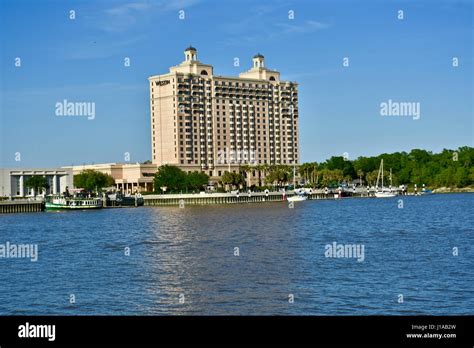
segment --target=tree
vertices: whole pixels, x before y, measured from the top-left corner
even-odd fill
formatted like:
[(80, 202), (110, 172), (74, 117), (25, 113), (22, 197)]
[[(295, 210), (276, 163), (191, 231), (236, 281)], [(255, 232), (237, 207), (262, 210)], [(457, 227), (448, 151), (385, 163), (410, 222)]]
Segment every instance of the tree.
[(317, 183), (317, 172), (318, 166), (317, 162), (307, 162), (309, 163), (304, 163), (299, 166), (298, 171), (301, 177), (308, 183), (313, 184), (313, 185)]
[(246, 178), (247, 180), (247, 186), (250, 186), (250, 172), (252, 171), (252, 167), (250, 165), (244, 164), (239, 166), (241, 167), (239, 168), (240, 172), (243, 176), (244, 178), (244, 182)]
[(454, 176), (455, 183), (456, 187), (461, 188), (469, 185), (469, 171), (467, 168), (463, 167), (458, 167)]
[(375, 186), (378, 175), (378, 170), (374, 170), (366, 174), (366, 180), (368, 185), (371, 186)]
[(166, 187), (168, 192), (178, 192), (186, 188), (186, 173), (176, 166), (170, 165), (161, 165), (158, 169), (154, 177), (154, 188), (155, 192), (160, 192), (162, 187)]
[(240, 185), (245, 183), (245, 179), (242, 174), (225, 171), (222, 176), (221, 178), (221, 182), (225, 185), (229, 185), (233, 187), (236, 186), (240, 186)]
[(285, 165), (278, 165), (270, 168), (268, 173), (265, 178), (265, 182), (269, 184), (275, 184), (275, 183), (279, 186), (281, 186), (289, 181), (292, 177), (292, 171), (290, 167)]
[(186, 184), (185, 182), (186, 188), (193, 190), (199, 190), (204, 186), (208, 184), (209, 180), (209, 176), (203, 172), (191, 172), (186, 175)]
[(34, 175), (25, 180), (24, 184), (27, 188), (31, 188), (35, 191), (34, 192), (35, 197), (42, 189), (46, 189), (49, 188), (49, 184), (47, 182), (46, 178), (43, 176), (38, 176)]
[(80, 174), (74, 175), (73, 182), (75, 187), (84, 189), (90, 192), (94, 191), (97, 192), (101, 190), (102, 188), (107, 187), (113, 186), (115, 184), (115, 180), (108, 174), (97, 171), (92, 169), (88, 169), (81, 172)]
[(362, 177), (364, 176), (364, 172), (360, 169), (357, 170), (357, 176), (359, 177), (360, 183), (358, 184), (362, 185)]
[(322, 181), (322, 185), (326, 187), (329, 186), (337, 186), (340, 184), (344, 177), (343, 172), (341, 169), (330, 170), (326, 168), (321, 170)]
[[(336, 183), (339, 176), (334, 170), (341, 170), (344, 178), (348, 179), (349, 176), (363, 178), (365, 174), (367, 184), (375, 185), (381, 160), (383, 159), (386, 172), (384, 172), (384, 185), (389, 183), (389, 171), (392, 170), (393, 185), (416, 185), (420, 186), (424, 184), (428, 187), (468, 187), (474, 184), (473, 166), (474, 162), (474, 148), (466, 146), (454, 150), (444, 149), (441, 153), (435, 154), (427, 150), (414, 149), (408, 153), (404, 152), (386, 153), (372, 157), (360, 157), (352, 161), (346, 160), (342, 157), (332, 157), (314, 168), (312, 176), (307, 173), (311, 170), (310, 163), (305, 163), (300, 166), (300, 174), (305, 178), (311, 177), (312, 181), (319, 187), (319, 176), (323, 178), (321, 182), (322, 186)], [(313, 179), (316, 172), (317, 178)]]
[(233, 176), (231, 172), (225, 171), (221, 177), (221, 182), (226, 185), (232, 185), (233, 183)]

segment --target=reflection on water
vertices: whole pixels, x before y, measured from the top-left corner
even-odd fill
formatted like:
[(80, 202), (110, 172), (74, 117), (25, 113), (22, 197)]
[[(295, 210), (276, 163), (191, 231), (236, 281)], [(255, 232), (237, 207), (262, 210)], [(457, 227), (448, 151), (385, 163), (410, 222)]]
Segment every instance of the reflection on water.
[[(18, 214), (0, 216), (0, 243), (38, 243), (39, 259), (36, 263), (20, 259), (0, 259), (1, 275), (0, 314), (199, 314), (302, 315), (423, 314), (472, 314), (474, 307), (473, 221), (472, 206), (474, 194), (404, 197), (404, 209), (398, 209), (397, 199), (350, 199), (335, 201), (309, 201), (298, 203), (291, 209), (284, 203), (274, 203), (194, 207), (153, 207), (58, 213)], [(326, 258), (324, 254), (326, 244), (334, 243), (365, 245), (365, 261), (360, 263), (354, 258)], [(76, 304), (69, 304), (69, 294), (75, 294)], [(459, 257), (452, 256), (453, 247), (459, 248)], [(404, 295), (404, 303), (397, 303), (399, 293)], [(294, 294), (295, 303), (289, 303), (289, 294)], [(125, 247), (130, 247), (130, 256), (125, 255)], [(239, 250), (239, 256), (234, 256), (235, 248)]]

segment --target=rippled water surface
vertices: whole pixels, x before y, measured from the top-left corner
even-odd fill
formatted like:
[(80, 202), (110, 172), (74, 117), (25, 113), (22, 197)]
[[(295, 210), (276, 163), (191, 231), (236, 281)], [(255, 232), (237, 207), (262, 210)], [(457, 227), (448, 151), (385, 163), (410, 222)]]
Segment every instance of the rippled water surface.
[[(4, 215), (0, 217), (0, 243), (38, 243), (39, 257), (37, 263), (26, 259), (0, 258), (0, 314), (145, 315), (190, 314), (283, 315), (474, 314), (474, 271), (473, 194), (451, 194), (403, 198), (403, 209), (398, 208), (398, 199), (346, 199), (335, 201), (309, 201), (297, 203), (292, 210), (284, 202), (217, 206), (152, 207)], [(334, 242), (344, 244), (359, 244), (364, 246), (364, 262), (359, 262), (354, 258), (325, 258), (325, 246)], [(71, 293), (75, 296), (76, 304), (69, 303)], [(294, 303), (289, 303), (289, 294), (294, 294)], [(452, 256), (455, 246), (459, 252), (459, 256)], [(130, 256), (125, 255), (125, 247), (130, 247)], [(241, 256), (233, 255), (237, 246)], [(404, 301), (398, 304), (400, 293)]]

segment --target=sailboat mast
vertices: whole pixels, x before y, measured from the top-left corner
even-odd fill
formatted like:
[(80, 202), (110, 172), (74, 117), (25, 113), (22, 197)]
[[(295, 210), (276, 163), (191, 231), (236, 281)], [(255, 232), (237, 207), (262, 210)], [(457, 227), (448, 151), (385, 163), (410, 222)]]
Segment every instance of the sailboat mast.
[(293, 187), (294, 191), (296, 189), (295, 182), (296, 182), (295, 179), (296, 181), (295, 175), (296, 177), (296, 164), (294, 160), (293, 173)]
[(392, 186), (392, 168), (390, 168), (390, 189)]
[(383, 183), (384, 178), (384, 174), (383, 163), (383, 158), (381, 161), (381, 171), (382, 187), (382, 192), (384, 187), (384, 181)]

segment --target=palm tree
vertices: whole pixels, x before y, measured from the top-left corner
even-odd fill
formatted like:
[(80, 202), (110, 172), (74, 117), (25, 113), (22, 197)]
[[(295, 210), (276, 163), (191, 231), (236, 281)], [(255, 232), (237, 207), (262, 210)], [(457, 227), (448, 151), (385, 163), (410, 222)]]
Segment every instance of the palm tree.
[(262, 171), (263, 173), (265, 169), (265, 165), (255, 165), (255, 167), (254, 167), (257, 172), (258, 176), (258, 186), (262, 186), (262, 177), (264, 177), (264, 175), (262, 175)]
[(311, 163), (303, 163), (298, 167), (298, 171), (299, 173), (305, 181), (309, 181), (309, 172), (311, 169)]
[(357, 169), (357, 174), (359, 177), (361, 187), (362, 185), (362, 177), (364, 174), (364, 172), (360, 169), (358, 171)]
[(375, 185), (376, 180), (378, 175), (378, 170), (375, 170), (366, 174), (366, 180), (368, 185), (371, 186)]
[(250, 187), (250, 176), (251, 166), (247, 164), (243, 164), (242, 166), (241, 164), (239, 168), (241, 173), (243, 173), (243, 175), (246, 179), (247, 177), (247, 187)]
[(259, 175), (259, 186), (262, 186), (262, 179), (263, 181), (266, 177), (269, 171), (270, 171), (272, 167), (273, 166), (268, 164), (258, 165)]

